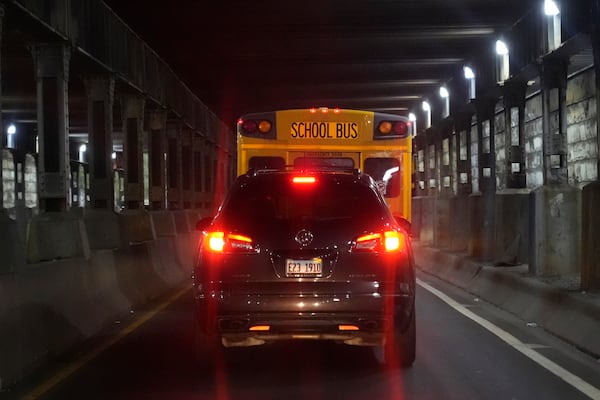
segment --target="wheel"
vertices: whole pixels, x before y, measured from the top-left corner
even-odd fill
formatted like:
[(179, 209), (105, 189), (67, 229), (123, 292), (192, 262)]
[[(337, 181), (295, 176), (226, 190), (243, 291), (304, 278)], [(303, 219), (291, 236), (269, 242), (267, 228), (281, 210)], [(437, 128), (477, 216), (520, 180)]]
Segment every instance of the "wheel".
[(412, 366), (416, 357), (416, 325), (414, 305), (413, 306), (409, 325), (404, 333), (396, 335), (396, 347), (395, 351), (399, 360), (400, 366), (406, 368)]
[(202, 370), (209, 371), (213, 370), (216, 366), (218, 358), (223, 356), (222, 346), (217, 335), (208, 334), (200, 328), (199, 324), (195, 324), (196, 326), (195, 331), (194, 350), (195, 364)]
[(373, 349), (374, 355), (378, 362), (390, 368), (395, 368), (399, 367), (406, 368), (410, 367), (414, 363), (416, 356), (416, 323), (414, 305), (413, 305), (408, 326), (404, 332), (400, 332), (394, 331), (389, 334), (383, 346), (378, 346)]

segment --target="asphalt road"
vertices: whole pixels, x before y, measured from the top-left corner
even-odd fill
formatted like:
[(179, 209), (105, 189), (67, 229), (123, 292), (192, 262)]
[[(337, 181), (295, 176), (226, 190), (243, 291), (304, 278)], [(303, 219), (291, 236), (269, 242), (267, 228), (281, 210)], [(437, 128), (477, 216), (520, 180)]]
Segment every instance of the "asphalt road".
[(600, 363), (544, 332), (533, 323), (520, 320), (468, 294), (424, 274), (420, 274), (417, 298), (417, 360), (412, 368), (399, 371), (380, 367), (369, 349), (311, 342), (242, 349), (229, 352), (212, 373), (205, 371), (194, 353), (194, 326), (191, 291), (181, 291), (179, 297), (162, 299), (147, 310), (135, 310), (127, 320), (118, 321), (112, 331), (38, 374), (23, 385), (1, 394), (0, 398), (77, 399), (244, 399), (436, 399), (500, 399), (504, 400), (545, 399), (600, 399)]

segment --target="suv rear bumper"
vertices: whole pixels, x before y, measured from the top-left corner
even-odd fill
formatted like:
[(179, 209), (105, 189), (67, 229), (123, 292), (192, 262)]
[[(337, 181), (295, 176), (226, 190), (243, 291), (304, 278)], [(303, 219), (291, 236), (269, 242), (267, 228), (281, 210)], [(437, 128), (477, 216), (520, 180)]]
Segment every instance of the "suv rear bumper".
[(233, 296), (222, 293), (210, 293), (210, 296), (196, 295), (196, 313), (202, 330), (207, 334), (220, 336), (222, 344), (227, 347), (257, 345), (280, 340), (326, 340), (342, 342), (346, 344), (374, 346), (383, 344), (384, 332), (391, 330), (401, 333), (405, 331), (410, 322), (414, 301), (414, 294), (398, 294), (382, 295), (378, 294), (344, 295), (284, 295), (277, 296), (253, 295)]

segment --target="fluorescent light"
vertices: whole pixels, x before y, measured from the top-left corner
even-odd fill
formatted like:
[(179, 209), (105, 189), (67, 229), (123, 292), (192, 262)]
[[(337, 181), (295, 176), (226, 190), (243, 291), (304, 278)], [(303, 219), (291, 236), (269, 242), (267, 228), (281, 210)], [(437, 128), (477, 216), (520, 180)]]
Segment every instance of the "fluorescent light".
[(431, 109), (430, 105), (427, 101), (423, 101), (422, 104), (422, 109), (425, 111), (431, 111)]
[(560, 11), (555, 1), (551, 0), (545, 0), (544, 3), (544, 11), (547, 16), (556, 16), (560, 14)]
[(475, 74), (473, 70), (468, 66), (464, 66), (463, 69), (464, 73), (464, 77), (467, 79), (473, 79), (475, 78)]
[(439, 88), (439, 93), (442, 98), (447, 98), (449, 97), (449, 93), (447, 88), (443, 86)]
[(7, 128), (7, 134), (12, 135), (16, 134), (16, 126), (14, 124), (10, 124)]
[(508, 48), (505, 43), (501, 40), (497, 40), (496, 43), (496, 53), (499, 55), (507, 55), (509, 52)]

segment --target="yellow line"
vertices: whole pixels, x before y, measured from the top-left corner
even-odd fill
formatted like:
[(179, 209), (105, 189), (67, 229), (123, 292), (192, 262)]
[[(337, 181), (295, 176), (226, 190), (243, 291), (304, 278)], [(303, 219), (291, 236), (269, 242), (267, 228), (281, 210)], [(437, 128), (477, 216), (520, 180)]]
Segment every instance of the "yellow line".
[(143, 313), (117, 334), (88, 353), (69, 363), (31, 391), (22, 397), (22, 399), (37, 399), (45, 394), (70, 376), (100, 354), (134, 331), (184, 294), (191, 289), (187, 286), (181, 289), (151, 311)]

